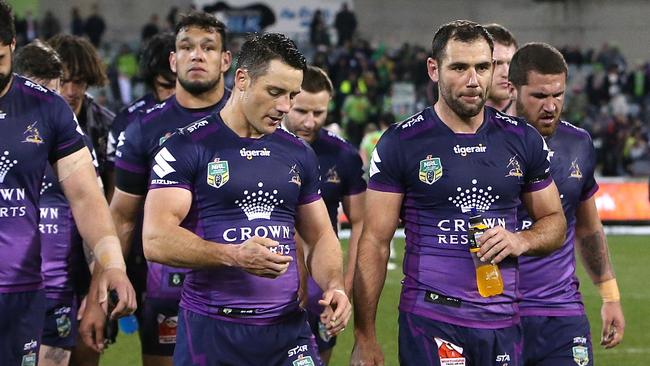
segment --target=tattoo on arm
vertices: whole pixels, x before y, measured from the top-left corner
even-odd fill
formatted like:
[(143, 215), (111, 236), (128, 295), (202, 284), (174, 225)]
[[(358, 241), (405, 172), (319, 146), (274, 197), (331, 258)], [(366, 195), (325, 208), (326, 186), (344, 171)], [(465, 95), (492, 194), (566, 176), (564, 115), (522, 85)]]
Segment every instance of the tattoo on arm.
[(59, 365), (60, 364), (62, 365), (65, 360), (69, 357), (70, 353), (70, 351), (61, 348), (55, 347), (48, 347), (48, 349), (44, 356), (45, 359), (50, 360), (55, 364)]
[(613, 272), (609, 255), (607, 244), (603, 232), (598, 232), (585, 236), (581, 241), (581, 254), (584, 266), (594, 279), (602, 278), (608, 274), (613, 276)]

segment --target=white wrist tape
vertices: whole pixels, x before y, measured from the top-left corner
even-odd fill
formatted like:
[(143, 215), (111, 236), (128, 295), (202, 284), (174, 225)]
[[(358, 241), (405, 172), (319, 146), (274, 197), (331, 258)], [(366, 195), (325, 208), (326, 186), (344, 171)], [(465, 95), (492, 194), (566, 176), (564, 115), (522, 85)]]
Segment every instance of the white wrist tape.
[(116, 269), (126, 270), (126, 267), (119, 240), (115, 235), (110, 235), (100, 239), (93, 249), (94, 255), (99, 264), (105, 269), (117, 268)]

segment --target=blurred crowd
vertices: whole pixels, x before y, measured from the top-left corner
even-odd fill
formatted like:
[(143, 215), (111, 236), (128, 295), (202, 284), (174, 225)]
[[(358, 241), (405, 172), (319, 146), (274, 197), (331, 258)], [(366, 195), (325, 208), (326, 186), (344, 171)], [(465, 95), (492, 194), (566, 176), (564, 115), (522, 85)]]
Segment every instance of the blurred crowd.
[[(329, 25), (320, 10), (314, 13), (305, 42), (301, 42), (300, 46), (313, 64), (327, 70), (337, 91), (331, 103), (328, 123), (348, 138), (353, 144), (360, 146), (364, 136), (370, 136), (380, 128), (380, 122), (389, 123), (403, 119), (437, 100), (436, 87), (426, 73), (426, 60), (430, 52), (422, 46), (405, 43), (397, 48), (391, 48), (380, 42), (372, 43), (362, 37), (357, 30), (357, 18), (353, 11), (343, 5)], [(574, 46), (560, 47), (569, 65), (569, 75), (563, 118), (591, 132), (598, 154), (599, 173), (604, 176), (650, 176), (650, 62), (643, 60), (628, 61), (616, 46), (604, 42), (600, 49), (584, 49)], [(142, 26), (139, 40), (125, 40), (119, 44), (110, 44), (102, 39), (108, 25), (96, 6), (86, 18), (82, 17), (78, 9), (72, 8), (72, 22), (65, 28), (49, 10), (39, 19), (28, 12), (16, 22), (19, 46), (37, 38), (46, 39), (60, 32), (86, 36), (98, 49), (106, 64), (109, 78), (108, 86), (93, 91), (98, 101), (116, 111), (145, 92), (138, 74), (138, 52), (140, 45), (155, 34), (171, 29), (179, 13), (188, 9), (171, 8), (162, 21), (156, 13)], [(242, 41), (235, 38), (231, 48), (235, 57), (238, 44)]]

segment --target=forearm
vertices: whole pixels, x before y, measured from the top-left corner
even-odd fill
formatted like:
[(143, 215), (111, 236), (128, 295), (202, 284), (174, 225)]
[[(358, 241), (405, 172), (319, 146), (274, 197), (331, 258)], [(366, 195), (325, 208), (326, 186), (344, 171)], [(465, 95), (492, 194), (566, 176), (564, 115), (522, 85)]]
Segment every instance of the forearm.
[(598, 284), (616, 277), (615, 276), (609, 254), (608, 246), (605, 234), (601, 227), (591, 232), (576, 237), (576, 246), (580, 255), (583, 264), (593, 283)]
[(308, 270), (314, 280), (324, 292), (329, 289), (338, 289), (343, 290), (345, 289), (343, 277), (342, 264), (342, 253), (339, 242), (331, 229), (326, 231), (313, 243), (306, 244), (304, 253)]
[(560, 211), (540, 218), (535, 221), (530, 230), (521, 231), (517, 233), (526, 243), (527, 251), (523, 254), (533, 256), (544, 256), (560, 248), (565, 240), (566, 232), (566, 221), (563, 213)]
[(351, 234), (348, 243), (347, 266), (344, 275), (345, 283), (346, 287), (346, 291), (350, 292), (351, 291), (354, 278), (354, 274), (356, 270), (357, 259), (358, 251), (358, 242), (361, 234), (362, 228), (362, 223), (352, 223)]
[(355, 337), (376, 338), (375, 329), (375, 324), (378, 302), (385, 282), (387, 265), (389, 257), (390, 245), (390, 240), (381, 240), (379, 243), (370, 237), (362, 235), (358, 247), (357, 263), (363, 263), (363, 270), (356, 271), (354, 276), (353, 297), (355, 325)]
[(190, 268), (212, 268), (220, 266), (233, 266), (235, 262), (232, 251), (233, 245), (220, 244), (204, 240), (188, 230), (176, 225), (161, 225), (149, 228), (145, 224), (143, 236), (143, 246), (145, 257), (151, 261), (175, 267)]

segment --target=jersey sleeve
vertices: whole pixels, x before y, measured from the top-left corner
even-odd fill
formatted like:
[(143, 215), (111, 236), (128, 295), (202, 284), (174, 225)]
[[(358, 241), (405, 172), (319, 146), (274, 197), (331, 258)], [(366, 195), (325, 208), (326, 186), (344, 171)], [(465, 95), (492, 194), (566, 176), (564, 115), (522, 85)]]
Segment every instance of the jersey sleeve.
[(343, 157), (343, 166), (345, 167), (343, 171), (343, 186), (342, 192), (344, 196), (349, 196), (358, 194), (364, 192), (366, 189), (366, 182), (363, 177), (364, 174), (362, 161), (358, 153), (354, 150), (349, 150)]
[(393, 126), (383, 134), (372, 153), (369, 170), (369, 179), (368, 188), (379, 191), (399, 193), (404, 193), (405, 191), (403, 175), (400, 170), (403, 165), (400, 161), (401, 154), (399, 137), (396, 130)]
[(124, 132), (128, 124), (127, 109), (120, 111), (116, 116), (110, 129), (108, 135), (108, 139), (106, 149), (106, 166), (110, 168), (114, 166), (116, 158), (116, 153), (118, 145), (124, 140)]
[(116, 150), (115, 173), (115, 177), (116, 187), (125, 192), (137, 195), (145, 195), (149, 176), (149, 160), (147, 155), (145, 142), (142, 135), (141, 123), (137, 119), (126, 128), (123, 141), (119, 142)]
[(545, 188), (551, 184), (553, 180), (550, 174), (550, 162), (549, 149), (546, 142), (535, 128), (527, 124), (526, 127), (525, 139), (526, 159), (527, 165), (525, 171), (523, 192), (531, 192), (541, 190)]
[(589, 137), (585, 149), (587, 152), (587, 160), (588, 164), (584, 172), (585, 180), (581, 194), (580, 200), (585, 201), (590, 198), (598, 191), (599, 187), (594, 177), (596, 164), (596, 154), (591, 137)]
[(63, 100), (58, 98), (55, 102), (54, 110), (50, 124), (55, 140), (51, 147), (49, 154), (49, 161), (53, 164), (60, 159), (69, 155), (85, 147), (84, 139), (84, 135), (73, 112)]
[(198, 172), (199, 158), (197, 151), (198, 146), (182, 135), (175, 135), (164, 142), (161, 148), (156, 154), (152, 163), (151, 171), (149, 181), (149, 189), (167, 188), (171, 187), (187, 189), (191, 191), (194, 185), (196, 176)]
[(305, 145), (305, 152), (302, 164), (303, 170), (303, 175), (298, 203), (300, 205), (307, 204), (316, 201), (321, 198), (320, 193), (320, 175), (318, 159), (311, 147)]

